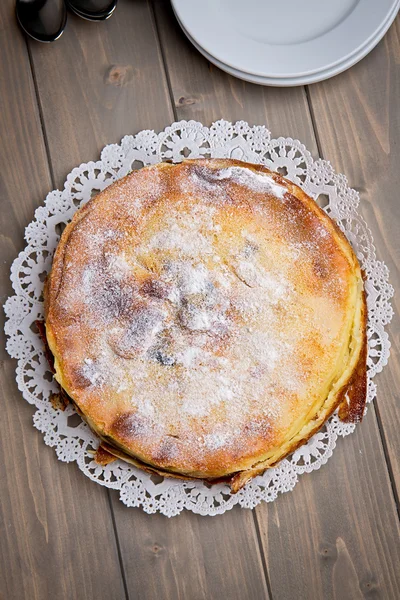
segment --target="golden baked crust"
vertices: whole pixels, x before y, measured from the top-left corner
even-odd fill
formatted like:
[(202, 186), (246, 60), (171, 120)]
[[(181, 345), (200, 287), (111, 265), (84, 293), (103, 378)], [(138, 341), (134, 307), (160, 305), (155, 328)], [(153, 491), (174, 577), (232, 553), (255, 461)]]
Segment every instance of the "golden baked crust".
[(339, 417), (354, 421), (362, 418), (366, 394), (366, 305), (361, 270), (350, 245), (333, 221), (297, 186), (264, 167), (226, 159), (184, 161), (178, 165), (163, 163), (136, 171), (106, 189), (78, 211), (62, 235), (46, 287), (46, 336), (55, 360), (56, 378), (111, 452), (147, 469), (165, 475), (230, 481), (233, 491), (286, 456), (316, 432), (340, 404)]

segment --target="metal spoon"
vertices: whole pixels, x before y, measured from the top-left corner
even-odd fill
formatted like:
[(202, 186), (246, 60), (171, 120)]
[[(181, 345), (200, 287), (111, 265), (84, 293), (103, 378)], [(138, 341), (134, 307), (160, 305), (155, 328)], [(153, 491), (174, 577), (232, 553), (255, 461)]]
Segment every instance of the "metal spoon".
[(31, 37), (36, 40), (42, 42), (52, 42), (58, 39), (62, 34), (66, 25), (67, 17), (67, 11), (64, 0), (17, 0), (16, 5), (16, 13), (18, 21), (23, 30)]
[(94, 21), (105, 20), (111, 16), (115, 9), (117, 4), (117, 0), (65, 0), (66, 4), (74, 13), (83, 18)]

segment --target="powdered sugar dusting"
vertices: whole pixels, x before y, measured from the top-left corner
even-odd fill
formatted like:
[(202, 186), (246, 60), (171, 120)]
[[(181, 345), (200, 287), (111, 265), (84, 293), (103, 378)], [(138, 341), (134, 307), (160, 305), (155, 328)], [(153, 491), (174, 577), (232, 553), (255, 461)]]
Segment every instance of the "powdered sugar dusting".
[(233, 166), (219, 171), (216, 175), (216, 179), (223, 180), (229, 179), (241, 185), (245, 185), (252, 190), (259, 193), (269, 193), (278, 198), (282, 199), (287, 191), (286, 187), (275, 182), (272, 176), (261, 172), (256, 171), (243, 167)]
[[(129, 369), (129, 379), (136, 382), (137, 390), (129, 400), (138, 413), (149, 420), (150, 430), (141, 425), (141, 435), (157, 429), (164, 436), (170, 419), (178, 429), (189, 418), (211, 420), (218, 415), (231, 435), (209, 434), (200, 437), (197, 444), (205, 450), (219, 449), (224, 444), (236, 443), (247, 414), (259, 413), (270, 422), (279, 416), (279, 406), (264, 400), (272, 381), (283, 381), (284, 369), (273, 376), (283, 357), (292, 349), (280, 339), (277, 317), (273, 312), (279, 303), (290, 295), (288, 285), (281, 273), (268, 273), (258, 261), (257, 252), (248, 253), (249, 236), (243, 235), (242, 251), (232, 250), (228, 263), (212, 260), (207, 267), (193, 250), (204, 240), (211, 253), (215, 253), (213, 233), (215, 229), (211, 221), (208, 231), (212, 233), (207, 237), (198, 229), (192, 228), (190, 244), (182, 243), (182, 236), (170, 229), (167, 249), (178, 249), (177, 257), (166, 260), (157, 276), (157, 294), (149, 297), (143, 296), (135, 282), (127, 282), (130, 271), (127, 265), (135, 263), (123, 254), (108, 255), (104, 268), (107, 274), (107, 284), (102, 289), (102, 298), (107, 306), (109, 289), (122, 300), (127, 291), (136, 299), (124, 317), (126, 301), (122, 302), (122, 313), (115, 315), (119, 324), (110, 327), (101, 342), (112, 349), (115, 356), (99, 380), (96, 374), (89, 379), (93, 386), (105, 382), (124, 397), (126, 391), (121, 385), (124, 370)], [(91, 267), (83, 276), (86, 301), (98, 307), (99, 273)], [(269, 321), (266, 329), (256, 321), (260, 315), (269, 312)], [(160, 251), (160, 237), (157, 233), (143, 251), (156, 245)], [(166, 374), (169, 381), (160, 395), (159, 380)], [(243, 327), (237, 328), (234, 314), (240, 317)], [(113, 310), (119, 304), (113, 301)]]
[(281, 274), (274, 276), (260, 269), (251, 260), (241, 260), (233, 264), (233, 269), (238, 278), (251, 288), (258, 287), (262, 288), (268, 296), (271, 303), (276, 303), (284, 297), (284, 295), (288, 293), (288, 286)]
[[(305, 375), (298, 357), (303, 343), (301, 321), (312, 324), (313, 313), (305, 307), (299, 310), (299, 297), (291, 282), (297, 267), (282, 257), (287, 248), (285, 242), (271, 249), (265, 242), (263, 231), (254, 226), (252, 213), (243, 212), (234, 229), (224, 229), (225, 196), (218, 203), (218, 190), (222, 181), (229, 180), (248, 189), (282, 198), (287, 190), (268, 175), (240, 167), (231, 168), (207, 171), (206, 186), (200, 186), (201, 196), (195, 202), (192, 179), (188, 201), (187, 181), (179, 187), (183, 195), (166, 206), (146, 230), (146, 202), (140, 189), (120, 207), (120, 199), (115, 204), (114, 230), (94, 214), (79, 234), (85, 257), (81, 267), (70, 272), (65, 264), (65, 294), (59, 296), (64, 310), (73, 316), (70, 328), (83, 326), (87, 340), (74, 350), (80, 353), (80, 375), (84, 378), (87, 394), (98, 394), (104, 400), (117, 397), (121, 413), (135, 413), (141, 421), (132, 421), (131, 438), (151, 438), (155, 449), (166, 436), (195, 446), (200, 456), (224, 447), (246, 448), (246, 438), (256, 435), (267, 437), (270, 430), (291, 408), (290, 399), (305, 391)], [(132, 224), (140, 217), (141, 234), (132, 235)], [(292, 324), (292, 338), (286, 335), (289, 320)], [(235, 208), (229, 207), (229, 217), (232, 221)], [(155, 194), (150, 201), (158, 205)]]
[(148, 250), (177, 250), (183, 253), (184, 255), (193, 257), (212, 253), (212, 246), (210, 240), (205, 232), (217, 231), (216, 227), (213, 223), (212, 216), (215, 209), (211, 207), (194, 206), (190, 214), (181, 214), (179, 209), (172, 210), (163, 229), (156, 233), (151, 240), (148, 246)]
[(117, 280), (123, 279), (130, 271), (131, 267), (127, 261), (124, 252), (117, 255), (113, 254), (109, 254), (105, 253), (105, 256), (108, 260), (108, 266), (111, 271), (114, 275)]
[(216, 450), (225, 446), (228, 444), (229, 446), (229, 433), (223, 432), (216, 432), (218, 433), (210, 434), (204, 436), (204, 443), (207, 448), (212, 450)]
[(101, 366), (97, 364), (90, 358), (84, 358), (84, 364), (82, 369), (82, 373), (84, 377), (88, 379), (88, 380), (92, 386), (102, 386), (104, 382), (104, 377), (101, 371)]

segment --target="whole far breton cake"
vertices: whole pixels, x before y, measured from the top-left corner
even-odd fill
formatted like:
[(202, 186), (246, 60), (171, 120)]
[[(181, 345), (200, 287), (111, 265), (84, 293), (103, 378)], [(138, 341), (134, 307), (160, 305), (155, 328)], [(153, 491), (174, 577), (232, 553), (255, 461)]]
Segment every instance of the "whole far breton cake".
[(104, 190), (80, 209), (63, 232), (46, 286), (46, 336), (55, 360), (55, 377), (109, 452), (144, 469), (168, 476), (228, 482), (236, 492), (246, 481), (274, 465), (313, 435), (338, 406), (340, 418), (352, 422), (362, 418), (366, 395), (366, 304), (361, 269), (351, 246), (332, 220), (297, 186), (265, 167), (226, 159), (202, 159), (175, 164), (163, 163), (138, 170)]

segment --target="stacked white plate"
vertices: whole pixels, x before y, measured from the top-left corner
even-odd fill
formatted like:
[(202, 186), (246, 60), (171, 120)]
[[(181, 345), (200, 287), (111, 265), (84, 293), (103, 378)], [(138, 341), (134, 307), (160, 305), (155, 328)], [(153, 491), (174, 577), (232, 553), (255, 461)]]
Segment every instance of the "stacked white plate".
[(184, 32), (196, 48), (211, 62), (232, 75), (250, 82), (274, 86), (292, 86), (309, 84), (329, 78), (349, 68), (366, 56), (379, 42), (392, 24), (400, 7), (400, 0), (302, 0), (221, 0), (171, 0), (177, 18)]

